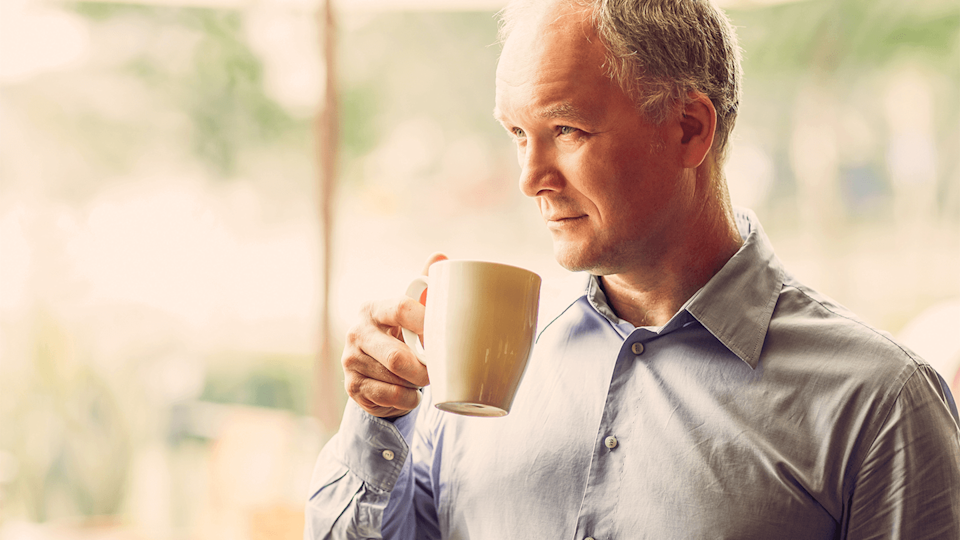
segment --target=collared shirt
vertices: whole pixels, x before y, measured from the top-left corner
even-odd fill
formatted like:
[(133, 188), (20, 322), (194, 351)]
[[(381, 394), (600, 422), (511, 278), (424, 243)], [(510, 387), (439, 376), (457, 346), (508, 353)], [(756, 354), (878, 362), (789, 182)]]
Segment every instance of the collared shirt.
[(380, 538), (437, 538), (483, 540), (511, 538), (556, 539), (761, 539), (960, 538), (960, 435), (948, 391), (933, 369), (889, 336), (869, 327), (842, 307), (787, 275), (753, 214), (738, 209), (736, 218), (745, 242), (736, 255), (661, 328), (633, 327), (612, 312), (595, 277), (584, 276), (578, 291), (566, 298), (544, 291), (543, 305), (560, 300), (556, 315), (541, 307), (542, 330), (510, 415), (502, 418), (473, 418), (444, 413), (429, 405), (429, 391), (417, 411), (392, 422), (372, 417), (350, 402), (339, 433), (324, 447), (315, 470), (307, 510), (305, 538)]

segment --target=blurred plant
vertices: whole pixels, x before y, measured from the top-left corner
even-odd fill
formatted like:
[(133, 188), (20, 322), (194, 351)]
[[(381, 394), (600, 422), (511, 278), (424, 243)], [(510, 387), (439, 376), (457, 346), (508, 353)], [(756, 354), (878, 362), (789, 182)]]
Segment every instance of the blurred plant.
[(114, 515), (120, 507), (131, 455), (129, 435), (112, 391), (86, 360), (66, 330), (48, 314), (41, 314), (35, 323), (34, 350), (31, 364), (19, 373), (15, 382), (7, 381), (0, 422), (4, 427), (0, 445), (16, 462), (17, 473), (12, 485), (12, 492), (26, 518), (40, 522), (66, 517)]
[[(745, 49), (745, 60), (748, 77), (773, 75), (781, 77), (807, 73), (811, 69), (868, 71), (877, 68), (901, 56), (910, 55), (919, 61), (936, 63), (958, 58), (957, 38), (960, 33), (960, 4), (952, 0), (925, 0), (907, 3), (896, 0), (808, 0), (786, 3), (761, 9), (729, 9)], [(958, 64), (954, 61), (949, 69), (956, 74)]]
[[(190, 126), (185, 134), (195, 157), (209, 166), (215, 177), (229, 179), (239, 172), (242, 155), (252, 149), (297, 147), (309, 158), (310, 118), (296, 118), (265, 94), (263, 85), (264, 73), (262, 64), (243, 35), (243, 12), (192, 8), (129, 5), (112, 3), (80, 2), (73, 5), (73, 10), (91, 20), (94, 35), (100, 27), (108, 28), (118, 22), (136, 29), (137, 43), (133, 54), (120, 65), (119, 73), (131, 75), (144, 84), (143, 90), (165, 110), (185, 115)], [(145, 119), (141, 117), (122, 118), (127, 131), (142, 132), (139, 137), (145, 140), (153, 127), (163, 128), (161, 116), (159, 126), (144, 125)], [(168, 137), (177, 137), (178, 133), (167, 133)], [(171, 48), (179, 54), (170, 54)]]
[(818, 106), (831, 120), (831, 129), (837, 138), (835, 151), (840, 152), (838, 188), (847, 219), (890, 223), (895, 195), (888, 167), (889, 149), (886, 145), (892, 130), (884, 115), (885, 92), (904, 72), (921, 71), (929, 84), (937, 113), (931, 126), (938, 156), (935, 203), (930, 217), (957, 223), (960, 219), (960, 192), (955, 179), (960, 166), (954, 149), (958, 142), (957, 120), (960, 115), (960, 29), (960, 4), (952, 0), (926, 0), (906, 4), (895, 0), (807, 0), (754, 9), (729, 9), (744, 48), (745, 101), (739, 125), (763, 132), (765, 149), (774, 156), (777, 168), (772, 196), (781, 200), (796, 199), (795, 172), (789, 167), (790, 141), (799, 119), (796, 107), (806, 93), (818, 92), (827, 100)]
[(310, 369), (310, 357), (267, 355), (262, 357), (232, 358), (230, 362), (215, 361), (207, 363), (211, 366), (206, 375), (205, 385), (199, 400), (225, 404), (236, 404), (287, 410), (300, 415), (309, 415)]

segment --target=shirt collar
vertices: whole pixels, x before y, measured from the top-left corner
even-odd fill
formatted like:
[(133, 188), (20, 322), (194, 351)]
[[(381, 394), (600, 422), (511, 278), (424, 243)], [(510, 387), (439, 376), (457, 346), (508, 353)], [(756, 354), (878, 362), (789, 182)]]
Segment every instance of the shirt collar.
[[(784, 281), (784, 270), (758, 220), (754, 213), (747, 209), (736, 208), (735, 213), (736, 222), (744, 243), (735, 255), (696, 293), (684, 305), (677, 314), (664, 326), (663, 331), (685, 324), (691, 315), (731, 351), (752, 368), (756, 368), (772, 314)], [(561, 280), (563, 294), (556, 287), (552, 294), (541, 294), (540, 326), (542, 330), (578, 299), (585, 297), (597, 312), (610, 322), (623, 337), (630, 334), (632, 326), (622, 320), (611, 310), (597, 278), (586, 274), (575, 274), (569, 279)], [(552, 308), (545, 309), (544, 300), (554, 299)]]
[(744, 243), (735, 255), (685, 304), (684, 309), (692, 315), (713, 335), (742, 360), (755, 369), (758, 363), (760, 354), (770, 321), (784, 281), (784, 270), (758, 220), (753, 211), (737, 208), (735, 212), (737, 224)]

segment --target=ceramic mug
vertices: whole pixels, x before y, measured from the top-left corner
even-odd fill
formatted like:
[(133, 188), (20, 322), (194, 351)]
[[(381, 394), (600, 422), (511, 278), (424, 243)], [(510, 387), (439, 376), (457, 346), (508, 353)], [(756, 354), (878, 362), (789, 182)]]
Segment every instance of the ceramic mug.
[(537, 274), (521, 268), (497, 263), (461, 260), (444, 260), (431, 265), (428, 276), (415, 278), (408, 287), (407, 296), (419, 300), (425, 289), (427, 296), (422, 350), (416, 333), (403, 328), (403, 339), (428, 369), (433, 403), (441, 410), (471, 416), (503, 416), (508, 414), (532, 351), (536, 331), (541, 279)]

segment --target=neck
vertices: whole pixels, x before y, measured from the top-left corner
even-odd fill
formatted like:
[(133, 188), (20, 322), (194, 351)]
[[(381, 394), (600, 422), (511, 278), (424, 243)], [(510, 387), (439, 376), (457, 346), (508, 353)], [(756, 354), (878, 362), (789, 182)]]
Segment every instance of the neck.
[(686, 301), (710, 280), (738, 250), (743, 242), (739, 233), (723, 180), (710, 181), (716, 192), (712, 196), (704, 197), (701, 204), (681, 220), (670, 243), (670, 249), (649, 260), (642, 261), (625, 272), (603, 276), (601, 280), (610, 306), (618, 316), (636, 326), (661, 326), (667, 323)]

